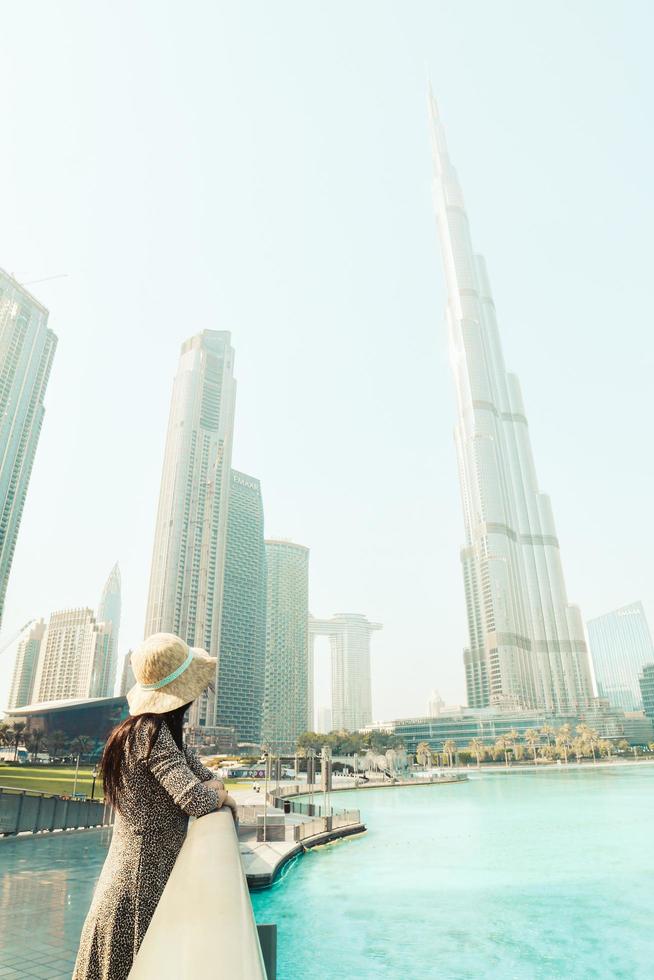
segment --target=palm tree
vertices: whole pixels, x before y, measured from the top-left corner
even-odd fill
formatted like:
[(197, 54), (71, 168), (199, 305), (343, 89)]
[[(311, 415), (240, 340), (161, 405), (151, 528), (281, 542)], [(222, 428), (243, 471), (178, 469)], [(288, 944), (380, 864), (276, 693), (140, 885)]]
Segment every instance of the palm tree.
[(586, 724), (583, 723), (577, 726), (576, 730), (584, 744), (586, 746), (591, 750), (593, 758), (593, 762), (596, 763), (596, 749), (600, 741), (599, 736), (597, 731)]
[(505, 763), (507, 769), (509, 764), (508, 759), (508, 750), (510, 746), (510, 741), (506, 735), (500, 735), (496, 740), (495, 744), (495, 748), (499, 751), (504, 753)]
[(578, 762), (580, 762), (584, 755), (587, 746), (585, 740), (581, 737), (576, 737), (572, 743), (572, 747)]
[(481, 756), (485, 751), (485, 747), (481, 739), (475, 736), (470, 742), (467, 749), (474, 755), (476, 756), (477, 762), (477, 767), (480, 768)]
[(531, 727), (524, 732), (524, 740), (533, 753), (534, 763), (535, 765), (537, 761), (537, 748), (540, 743), (540, 733)]
[(22, 738), (22, 734), (26, 727), (25, 722), (14, 722), (5, 730), (9, 740), (7, 744), (13, 745), (14, 749), (14, 761), (17, 761), (18, 755), (18, 749)]
[(431, 764), (432, 758), (432, 753), (431, 748), (428, 742), (423, 741), (418, 744), (416, 751), (416, 759), (419, 765), (422, 765), (424, 769)]
[(520, 733), (514, 728), (507, 733), (507, 737), (509, 741), (509, 745), (513, 752), (515, 758), (515, 748), (516, 744), (520, 737)]
[(9, 729), (9, 725), (4, 722), (0, 722), (0, 746), (10, 744)]
[(59, 757), (64, 746), (67, 740), (66, 734), (60, 730), (54, 730), (48, 737), (48, 741), (53, 760)]
[(563, 751), (565, 762), (568, 765), (568, 751), (572, 745), (571, 730), (572, 732), (571, 725), (566, 723), (560, 727), (556, 736), (556, 743), (560, 750)]
[(555, 729), (550, 724), (543, 724), (540, 729), (540, 734), (547, 739), (548, 746), (551, 746), (555, 737), (556, 733)]
[(78, 734), (73, 740), (71, 744), (71, 748), (74, 753), (82, 756), (88, 753), (93, 742), (92, 736), (82, 734)]
[(32, 755), (32, 761), (36, 761), (36, 757), (41, 747), (46, 747), (45, 733), (40, 730), (36, 730), (27, 733), (27, 746)]
[(450, 767), (454, 766), (453, 765), (453, 756), (456, 751), (456, 743), (453, 739), (449, 739), (444, 742), (443, 747), (443, 752), (447, 755)]

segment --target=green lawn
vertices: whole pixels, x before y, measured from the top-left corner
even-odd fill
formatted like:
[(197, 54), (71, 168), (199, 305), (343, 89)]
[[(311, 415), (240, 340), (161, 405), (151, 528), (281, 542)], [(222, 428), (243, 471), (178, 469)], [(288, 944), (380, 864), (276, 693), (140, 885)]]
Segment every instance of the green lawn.
[[(72, 795), (75, 776), (75, 767), (39, 767), (23, 766), (19, 767), (0, 765), (0, 786), (10, 788), (27, 789), (35, 791), (63, 795)], [(92, 784), (92, 768), (80, 765), (76, 791), (90, 796)], [(96, 779), (95, 798), (102, 798), (102, 788), (101, 779)]]
[[(75, 767), (53, 767), (9, 766), (0, 764), (0, 787), (24, 789), (61, 795), (72, 795), (75, 776)], [(84, 793), (90, 797), (92, 784), (92, 768), (85, 766), (80, 766), (77, 784), (77, 793)], [(99, 799), (103, 798), (101, 777), (96, 780), (94, 798)], [(226, 784), (228, 788), (243, 788), (251, 784), (228, 780)]]

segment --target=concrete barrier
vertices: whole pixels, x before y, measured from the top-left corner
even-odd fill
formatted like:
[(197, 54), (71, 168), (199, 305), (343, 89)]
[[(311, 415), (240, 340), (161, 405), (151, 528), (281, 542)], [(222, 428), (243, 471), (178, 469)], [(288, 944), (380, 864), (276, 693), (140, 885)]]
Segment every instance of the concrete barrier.
[(193, 821), (129, 975), (130, 980), (180, 980), (184, 978), (227, 977), (231, 980), (266, 980), (266, 972), (246, 880), (241, 863), (238, 841), (231, 813), (219, 811)]
[(79, 829), (109, 825), (112, 821), (112, 814), (110, 808), (99, 801), (83, 800), (63, 798), (56, 795), (4, 787), (0, 787), (0, 836), (11, 836), (21, 833), (35, 833)]

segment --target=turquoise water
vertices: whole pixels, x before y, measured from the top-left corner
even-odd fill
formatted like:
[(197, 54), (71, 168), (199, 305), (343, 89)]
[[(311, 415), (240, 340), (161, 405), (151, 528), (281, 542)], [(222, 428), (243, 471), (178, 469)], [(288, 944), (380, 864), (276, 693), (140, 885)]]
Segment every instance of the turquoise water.
[(654, 767), (625, 767), (483, 774), (462, 784), (356, 791), (335, 795), (336, 806), (359, 806), (368, 834), (311, 851), (293, 863), (272, 889), (252, 895), (257, 921), (278, 923), (278, 980), (367, 980), (371, 978), (475, 978), (564, 978), (570, 980), (593, 978), (654, 978), (654, 849), (653, 845)]

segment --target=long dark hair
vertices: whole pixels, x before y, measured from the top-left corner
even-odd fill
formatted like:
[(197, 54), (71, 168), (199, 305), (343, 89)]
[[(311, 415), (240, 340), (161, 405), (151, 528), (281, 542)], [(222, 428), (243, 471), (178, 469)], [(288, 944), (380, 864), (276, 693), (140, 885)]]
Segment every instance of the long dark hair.
[(146, 713), (135, 716), (130, 716), (112, 730), (105, 745), (100, 763), (103, 781), (105, 800), (117, 809), (120, 809), (121, 796), (124, 788), (124, 769), (126, 757), (134, 751), (134, 745), (137, 733), (144, 731), (148, 740), (146, 754), (148, 758), (165, 722), (178, 748), (183, 749), (183, 721), (185, 713), (190, 706), (190, 702), (169, 712), (160, 714)]

